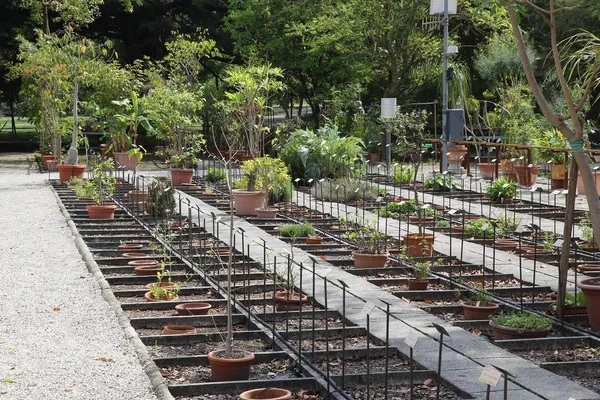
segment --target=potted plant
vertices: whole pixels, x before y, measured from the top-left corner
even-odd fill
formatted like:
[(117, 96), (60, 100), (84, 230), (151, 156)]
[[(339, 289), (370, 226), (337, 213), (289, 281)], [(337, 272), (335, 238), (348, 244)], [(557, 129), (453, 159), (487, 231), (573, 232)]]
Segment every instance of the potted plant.
[[(563, 315), (583, 315), (587, 314), (585, 293), (582, 291), (578, 291), (575, 295), (571, 293), (565, 293), (565, 298), (564, 302)], [(556, 315), (557, 313), (557, 301), (549, 305), (549, 313)]]
[(600, 278), (596, 277), (594, 278), (585, 279), (577, 283), (577, 286), (582, 290), (585, 295), (585, 300), (588, 318), (592, 330), (600, 332)]
[(414, 198), (414, 203), (417, 207), (418, 227), (418, 233), (410, 233), (402, 235), (407, 257), (431, 257), (433, 254), (434, 234), (424, 232), (423, 219), (422, 221), (423, 207), (420, 207), (419, 198), (417, 190), (417, 178), (422, 159), (421, 149), (425, 138), (425, 130), (427, 125), (428, 113), (424, 111), (420, 112), (415, 111), (408, 113), (396, 112), (394, 118), (387, 118), (383, 119), (383, 124), (387, 132), (390, 132), (396, 139), (392, 150), (400, 156), (407, 158), (412, 162), (412, 169), (414, 172), (412, 179), (412, 186)]
[(505, 177), (501, 177), (494, 180), (486, 189), (485, 193), (492, 203), (511, 203), (516, 195), (517, 191), (517, 184), (513, 181)]
[(147, 186), (147, 196), (144, 203), (145, 211), (155, 220), (167, 220), (171, 219), (175, 212), (177, 206), (175, 198), (175, 189), (172, 182), (169, 180), (162, 181), (157, 179), (152, 179)]
[(357, 230), (349, 233), (348, 237), (357, 246), (357, 250), (353, 253), (354, 265), (355, 268), (380, 268), (384, 267), (387, 261), (389, 254), (387, 247), (388, 243), (388, 239), (385, 234), (376, 229), (375, 222), (365, 221), (365, 224), (357, 224)]
[(289, 390), (271, 387), (272, 388), (263, 388), (253, 389), (240, 393), (240, 400), (250, 400), (254, 399), (271, 400), (287, 400), (291, 399), (292, 395)]
[(470, 301), (465, 301), (462, 303), (463, 309), (463, 320), (483, 320), (488, 319), (498, 311), (499, 305), (492, 302), (492, 298), (488, 292), (484, 289), (478, 288), (473, 294)]
[[(236, 215), (256, 215), (257, 211), (266, 210), (268, 201), (268, 193), (283, 190), (289, 185), (290, 177), (285, 163), (280, 160), (267, 156), (255, 158), (242, 163), (241, 170), (244, 175), (238, 182), (236, 186), (241, 187), (245, 187), (245, 189), (235, 189), (232, 191), (235, 204), (235, 211)], [(274, 209), (275, 215), (278, 209)]]
[(75, 194), (79, 200), (93, 200), (96, 190), (94, 185), (91, 181), (78, 178), (72, 178), (70, 181), (74, 179), (78, 179), (78, 181), (74, 187)]
[[(149, 285), (150, 291), (145, 293), (144, 297), (146, 301), (171, 301), (176, 300), (180, 297), (178, 294), (181, 288), (180, 284), (171, 282), (171, 272), (166, 267), (167, 263), (161, 261), (161, 270), (156, 273), (157, 281)], [(166, 277), (167, 281), (163, 281)]]
[(437, 173), (431, 178), (429, 178), (424, 181), (423, 185), (425, 189), (430, 189), (436, 192), (448, 192), (453, 191), (458, 188), (458, 183), (456, 183), (451, 175)]
[(414, 279), (408, 279), (408, 290), (427, 290), (428, 282), (428, 277), (430, 270), (431, 263), (427, 261), (416, 262), (416, 260), (413, 265), (413, 269)]
[(566, 150), (568, 142), (558, 130), (553, 128), (544, 131), (537, 137), (533, 138), (533, 144), (544, 148), (535, 149), (536, 158), (545, 163), (551, 162), (551, 189), (567, 189), (567, 181), (566, 177), (567, 163), (566, 155), (564, 151), (554, 151), (554, 149), (561, 150)]
[(93, 190), (93, 197), (96, 204), (90, 205), (86, 207), (90, 219), (114, 219), (114, 216), (116, 208), (116, 204), (106, 204), (111, 199), (115, 189), (116, 179), (112, 174), (114, 167), (114, 163), (112, 159), (104, 159), (96, 164), (96, 165), (93, 169), (93, 176), (90, 180)]
[(508, 313), (501, 312), (491, 319), (489, 324), (492, 330), (494, 340), (514, 339), (533, 338), (539, 338), (547, 336), (552, 329), (552, 319), (532, 313), (523, 311), (513, 311)]

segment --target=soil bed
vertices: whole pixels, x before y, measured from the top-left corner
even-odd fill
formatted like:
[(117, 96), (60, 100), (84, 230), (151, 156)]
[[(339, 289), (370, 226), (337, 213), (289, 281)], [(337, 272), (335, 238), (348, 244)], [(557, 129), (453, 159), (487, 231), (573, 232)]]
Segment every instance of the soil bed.
[[(408, 384), (404, 385), (388, 386), (387, 394), (389, 399), (399, 400), (410, 399), (410, 388)], [(413, 399), (417, 400), (436, 399), (436, 391), (434, 386), (414, 385), (414, 393)], [(346, 388), (346, 392), (355, 400), (367, 400), (367, 394), (366, 387), (360, 387), (358, 388)], [(370, 387), (369, 400), (384, 400), (384, 387)], [(444, 387), (442, 387), (440, 391), (440, 399), (460, 399), (460, 397), (450, 390)]]
[[(214, 350), (220, 347), (224, 347), (224, 343), (206, 342), (202, 342), (200, 343), (192, 343), (184, 345), (171, 346), (159, 345), (148, 347), (152, 357), (159, 358), (165, 358), (199, 355), (205, 355)], [(269, 350), (270, 344), (267, 344), (260, 339), (246, 340), (240, 340), (236, 339), (233, 346), (237, 349), (246, 350), (253, 352), (262, 352)]]
[[(337, 358), (329, 360), (329, 373), (337, 375), (342, 373), (342, 364), (345, 364), (345, 374), (362, 374), (367, 372), (367, 364), (366, 357), (359, 359), (345, 359)], [(399, 359), (394, 355), (390, 355), (388, 367), (390, 371), (409, 371), (409, 361), (405, 360)], [(385, 357), (379, 357), (375, 358), (371, 357), (369, 361), (369, 369), (371, 373), (383, 373), (385, 370)], [(325, 371), (327, 367), (327, 363), (324, 359), (317, 364), (321, 370)], [(391, 348), (390, 352), (394, 351)]]

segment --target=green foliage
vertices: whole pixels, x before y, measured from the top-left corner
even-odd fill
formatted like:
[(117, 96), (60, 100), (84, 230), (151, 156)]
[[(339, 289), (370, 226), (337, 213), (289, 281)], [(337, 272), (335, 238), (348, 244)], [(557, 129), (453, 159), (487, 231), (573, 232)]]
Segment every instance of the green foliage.
[(358, 230), (348, 233), (348, 239), (354, 242), (357, 247), (357, 252), (364, 254), (385, 254), (387, 251), (387, 247), (388, 239), (386, 235), (376, 229), (376, 221), (365, 221), (365, 224), (358, 224)]
[(326, 125), (314, 131), (310, 130), (298, 130), (292, 133), (284, 144), (279, 147), (279, 157), (289, 166), (293, 179), (299, 178), (304, 180), (313, 179), (329, 178), (334, 179), (346, 177), (356, 177), (360, 175), (360, 169), (355, 164), (362, 159), (362, 154), (364, 146), (362, 140), (356, 137), (341, 137), (336, 126)]
[(454, 182), (452, 175), (446, 175), (439, 173), (435, 173), (434, 177), (426, 179), (424, 182), (424, 189), (431, 189), (435, 192), (447, 192), (452, 191), (458, 187), (458, 183)]
[(390, 132), (394, 139), (393, 150), (397, 155), (404, 156), (409, 155), (416, 151), (420, 151), (425, 137), (425, 130), (427, 126), (428, 114), (425, 110), (420, 111), (413, 111), (405, 113), (398, 111), (394, 118), (387, 118), (382, 121), (385, 128), (386, 132)]
[(391, 178), (392, 182), (398, 184), (407, 184), (412, 183), (415, 173), (414, 168), (408, 167), (401, 165), (395, 167), (394, 171), (390, 178)]
[[(266, 156), (244, 161), (241, 166), (241, 170), (244, 175), (236, 184), (237, 187), (244, 187), (248, 190), (259, 190), (263, 191), (267, 194), (272, 193), (284, 193), (289, 190), (290, 180), (287, 167), (282, 160)], [(265, 203), (268, 202), (269, 196), (265, 196)]]
[(423, 262), (415, 262), (413, 266), (413, 271), (416, 280), (423, 282), (427, 281), (427, 277), (428, 277), (430, 271), (431, 263), (426, 261), (421, 261)]
[[(568, 142), (558, 130), (552, 128), (540, 132), (537, 136), (533, 138), (533, 145), (538, 146), (549, 147), (559, 149), (566, 149)], [(564, 164), (566, 161), (564, 152), (555, 152), (551, 150), (541, 149), (535, 149), (534, 152), (536, 158), (543, 162), (551, 161), (556, 164)]]
[(162, 181), (154, 178), (147, 186), (148, 194), (145, 204), (145, 210), (155, 219), (167, 219), (172, 218), (176, 211), (175, 188), (170, 180)]
[(520, 312), (514, 311), (510, 313), (505, 313), (501, 311), (498, 315), (492, 318), (492, 321), (497, 325), (506, 326), (527, 331), (532, 330), (539, 330), (546, 329), (552, 326), (552, 319), (527, 312)]
[(505, 177), (499, 177), (492, 182), (486, 189), (485, 193), (488, 198), (493, 202), (499, 203), (507, 201), (512, 199), (516, 196), (517, 190), (517, 185), (514, 181), (510, 180)]
[(509, 233), (514, 232), (521, 222), (522, 218), (521, 217), (517, 217), (515, 213), (510, 213), (513, 215), (507, 215), (496, 219), (497, 224), (500, 229), (505, 233)]
[(595, 247), (595, 239), (593, 229), (589, 220), (582, 220), (578, 225), (579, 228), (581, 232), (581, 238), (584, 243), (587, 247)]
[[(470, 220), (466, 222), (464, 227), (464, 231), (467, 236), (474, 237), (481, 237), (494, 238), (494, 228), (491, 223), (491, 221), (485, 218), (480, 218), (475, 220)], [(503, 236), (504, 232), (501, 226), (498, 226), (495, 230), (495, 237)]]
[(329, 181), (317, 182), (311, 190), (311, 194), (318, 200), (341, 202), (349, 202), (367, 200), (373, 200), (377, 198), (378, 194), (376, 187), (366, 182), (352, 179), (335, 179), (337, 180)]
[(95, 188), (94, 184), (90, 181), (82, 180), (80, 180), (75, 184), (74, 189), (75, 193), (78, 198), (85, 198), (94, 197), (96, 191)]
[(217, 183), (222, 182), (226, 180), (226, 172), (224, 168), (216, 167), (212, 167), (207, 170), (207, 171), (204, 177), (204, 181), (205, 180), (208, 182)]
[(586, 302), (585, 295), (583, 291), (577, 291), (576, 296), (571, 293), (568, 293), (570, 292), (565, 293), (565, 301), (564, 303), (565, 307), (585, 306)]
[(476, 303), (477, 303), (482, 306), (486, 306), (492, 304), (492, 297), (490, 293), (486, 290), (483, 288), (481, 284), (478, 285), (478, 286), (472, 294), (471, 296), (471, 300)]
[(394, 202), (388, 203), (379, 210), (379, 215), (386, 218), (390, 217), (395, 218), (403, 216), (412, 215), (416, 214), (417, 206), (414, 200), (407, 201), (399, 202)]
[(99, 161), (93, 168), (93, 178), (88, 182), (91, 182), (93, 189), (93, 196), (96, 203), (101, 205), (111, 198), (114, 192), (116, 183), (116, 178), (112, 174), (115, 168), (114, 161), (110, 158)]
[(280, 228), (280, 232), (281, 236), (294, 238), (301, 237), (310, 237), (315, 235), (315, 230), (313, 226), (309, 223), (303, 223), (301, 224), (288, 224), (284, 225)]
[(437, 221), (435, 225), (436, 228), (448, 228), (451, 226), (449, 221), (441, 219)]

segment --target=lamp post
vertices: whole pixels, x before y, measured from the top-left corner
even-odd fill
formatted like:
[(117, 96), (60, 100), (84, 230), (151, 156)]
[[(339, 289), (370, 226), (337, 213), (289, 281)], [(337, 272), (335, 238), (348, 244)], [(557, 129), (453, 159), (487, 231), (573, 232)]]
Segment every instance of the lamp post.
[[(396, 98), (381, 98), (381, 113), (380, 115), (381, 119), (385, 119), (394, 118), (396, 114), (397, 100)], [(391, 133), (386, 129), (385, 136), (385, 155), (386, 163), (388, 170), (391, 162)]]
[(448, 158), (447, 160), (449, 134), (448, 125), (448, 53), (449, 31), (449, 14), (456, 14), (457, 0), (431, 0), (430, 7), (430, 15), (443, 14), (442, 20), (443, 30), (443, 77), (442, 75), (443, 83), (442, 114), (442, 152), (441, 159), (442, 163), (441, 172), (447, 171)]

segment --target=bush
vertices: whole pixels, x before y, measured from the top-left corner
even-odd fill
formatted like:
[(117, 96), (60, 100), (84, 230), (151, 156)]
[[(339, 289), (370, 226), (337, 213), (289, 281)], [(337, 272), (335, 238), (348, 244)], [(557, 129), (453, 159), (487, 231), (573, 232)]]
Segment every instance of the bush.
[(307, 237), (314, 236), (316, 232), (313, 226), (309, 223), (304, 223), (302, 224), (288, 224), (284, 225), (280, 228), (280, 232), (281, 236), (286, 237), (294, 237), (292, 238), (301, 237)]
[(414, 172), (415, 174), (414, 168), (403, 166), (401, 165), (396, 167), (393, 173), (390, 178), (393, 183), (400, 184), (407, 184), (412, 183), (414, 176)]
[(486, 189), (486, 196), (493, 202), (504, 202), (512, 199), (516, 196), (517, 188), (517, 184), (513, 181), (505, 177), (500, 177), (493, 181)]
[(362, 181), (354, 180), (335, 180), (331, 181), (318, 182), (311, 190), (311, 194), (319, 200), (330, 201), (348, 202), (366, 200), (373, 200), (377, 198), (378, 194), (377, 187)]
[[(494, 236), (494, 228), (491, 223), (491, 221), (485, 218), (481, 218), (476, 220), (470, 220), (465, 224), (464, 231), (467, 236), (493, 238)], [(498, 226), (495, 230), (495, 237), (503, 236), (504, 232), (502, 227)]]
[(505, 326), (518, 329), (529, 330), (541, 330), (546, 329), (552, 326), (552, 320), (546, 317), (539, 316), (539, 315), (526, 312), (515, 312), (507, 313), (501, 312), (491, 320), (497, 325)]
[(381, 217), (388, 218), (388, 217), (395, 218), (401, 216), (412, 215), (416, 213), (417, 207), (414, 200), (402, 202), (393, 202), (387, 204), (379, 210), (379, 214)]
[(424, 182), (424, 189), (431, 189), (435, 192), (447, 192), (452, 191), (457, 188), (458, 188), (458, 184), (454, 181), (452, 176), (438, 173), (434, 175), (434, 177), (426, 179)]
[(154, 180), (148, 185), (148, 196), (145, 204), (145, 208), (149, 215), (150, 215), (157, 219), (162, 219), (169, 218), (174, 215), (176, 210), (175, 189), (171, 181), (169, 180), (164, 181)]
[(205, 181), (213, 183), (217, 183), (222, 182), (226, 180), (226, 172), (224, 168), (216, 167), (212, 167), (207, 170), (207, 171), (204, 177)]

